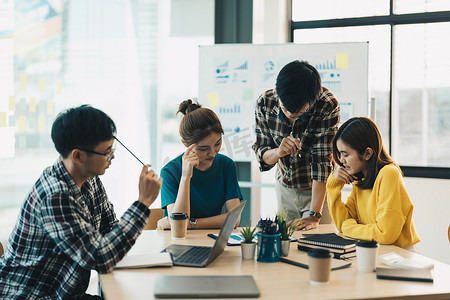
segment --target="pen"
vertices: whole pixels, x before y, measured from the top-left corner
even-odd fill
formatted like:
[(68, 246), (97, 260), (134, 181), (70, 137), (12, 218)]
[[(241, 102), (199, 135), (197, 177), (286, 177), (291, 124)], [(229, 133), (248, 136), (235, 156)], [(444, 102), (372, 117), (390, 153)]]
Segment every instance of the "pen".
[[(293, 130), (292, 132), (291, 130), (290, 135), (292, 138), (295, 138), (293, 134)], [(301, 158), (302, 157), (300, 152), (299, 151), (298, 149), (298, 157)]]

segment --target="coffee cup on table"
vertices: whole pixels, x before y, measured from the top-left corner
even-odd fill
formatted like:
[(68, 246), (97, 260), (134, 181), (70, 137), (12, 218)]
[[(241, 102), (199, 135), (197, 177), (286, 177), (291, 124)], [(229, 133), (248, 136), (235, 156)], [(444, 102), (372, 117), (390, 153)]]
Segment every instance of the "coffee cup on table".
[(185, 238), (187, 233), (187, 229), (188, 215), (185, 213), (172, 213), (170, 217), (171, 233), (172, 239), (183, 239)]
[(313, 285), (323, 285), (328, 283), (329, 281), (331, 269), (331, 256), (332, 256), (330, 251), (326, 249), (312, 249), (308, 251), (309, 263), (309, 267), (310, 283)]
[(379, 245), (376, 240), (359, 240), (356, 244), (357, 267), (358, 271), (363, 272), (372, 272), (375, 270)]

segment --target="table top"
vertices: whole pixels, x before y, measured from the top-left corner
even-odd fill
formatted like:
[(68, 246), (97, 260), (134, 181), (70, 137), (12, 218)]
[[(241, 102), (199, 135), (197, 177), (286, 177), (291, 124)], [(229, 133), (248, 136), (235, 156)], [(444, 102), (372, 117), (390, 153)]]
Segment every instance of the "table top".
[[(435, 283), (415, 282), (377, 279), (375, 272), (367, 273), (358, 272), (355, 258), (350, 268), (331, 271), (329, 284), (322, 286), (309, 285), (309, 270), (282, 262), (272, 263), (262, 263), (255, 260), (241, 260), (241, 246), (227, 246), (222, 254), (218, 258), (205, 268), (180, 267), (178, 266), (120, 270), (115, 270), (107, 274), (99, 274), (104, 298), (108, 300), (119, 299), (154, 299), (153, 292), (155, 278), (160, 275), (190, 275), (194, 276), (223, 275), (253, 275), (261, 293), (260, 299), (287, 299), (293, 297), (304, 299), (391, 299), (397, 298), (408, 299), (423, 299), (425, 294), (427, 299), (450, 299), (450, 266), (445, 264), (392, 245), (381, 245), (377, 255), (395, 252), (405, 257), (413, 257), (418, 256), (422, 259), (432, 261), (435, 267), (432, 271)], [(142, 233), (129, 253), (131, 255), (159, 252), (172, 243), (177, 244), (212, 246), (215, 240), (206, 236), (210, 233), (218, 233), (218, 230), (189, 230), (187, 238), (182, 240), (171, 240), (170, 231), (147, 230)], [(312, 230), (304, 233), (321, 233), (336, 232), (334, 225), (320, 225), (319, 229)], [(296, 243), (292, 241), (290, 252), (297, 251)], [(301, 237), (302, 232), (296, 231), (294, 237)], [(377, 266), (386, 266), (378, 259)]]

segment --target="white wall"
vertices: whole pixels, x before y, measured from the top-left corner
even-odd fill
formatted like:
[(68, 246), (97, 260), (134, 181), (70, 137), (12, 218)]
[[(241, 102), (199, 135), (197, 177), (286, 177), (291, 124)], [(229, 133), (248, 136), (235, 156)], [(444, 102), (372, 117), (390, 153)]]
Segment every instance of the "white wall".
[(413, 218), (418, 234), (422, 241), (416, 245), (421, 255), (427, 256), (445, 263), (450, 264), (450, 245), (447, 232), (450, 221), (450, 180), (438, 179), (416, 178), (405, 177), (404, 180), (407, 190), (414, 206)]

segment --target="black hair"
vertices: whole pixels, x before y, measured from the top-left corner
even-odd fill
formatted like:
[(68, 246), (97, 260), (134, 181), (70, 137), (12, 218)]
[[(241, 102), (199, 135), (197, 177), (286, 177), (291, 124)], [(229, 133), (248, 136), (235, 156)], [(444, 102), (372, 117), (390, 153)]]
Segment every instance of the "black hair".
[(60, 113), (52, 125), (51, 136), (56, 149), (63, 158), (66, 158), (73, 149), (82, 148), (92, 150), (100, 143), (106, 141), (111, 140), (116, 132), (116, 127), (112, 119), (102, 111), (87, 105), (82, 105), (78, 107), (68, 109)]
[[(369, 189), (373, 188), (374, 183), (378, 174), (382, 167), (389, 164), (395, 164), (400, 169), (388, 153), (383, 144), (381, 135), (377, 126), (371, 119), (363, 117), (355, 117), (346, 121), (338, 130), (332, 142), (333, 146), (333, 158), (335, 162), (340, 164), (340, 153), (337, 148), (337, 142), (339, 139), (357, 152), (360, 159), (362, 159), (362, 157), (367, 148), (372, 148), (373, 153), (368, 162), (368, 168), (366, 177), (357, 183), (357, 186), (362, 189)], [(362, 178), (361, 173), (357, 176)]]
[(180, 104), (177, 113), (181, 113), (184, 115), (180, 123), (179, 132), (181, 136), (188, 146), (198, 142), (205, 138), (212, 132), (220, 134), (224, 133), (220, 120), (214, 112), (208, 108), (204, 108), (197, 102), (193, 103), (191, 99), (187, 99)]
[(291, 62), (284, 66), (279, 73), (276, 80), (276, 92), (283, 106), (291, 113), (296, 113), (302, 109), (307, 104), (313, 105), (313, 104), (322, 90), (320, 75), (317, 70), (306, 61), (300, 61), (296, 60), (296, 61)]

